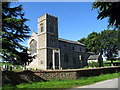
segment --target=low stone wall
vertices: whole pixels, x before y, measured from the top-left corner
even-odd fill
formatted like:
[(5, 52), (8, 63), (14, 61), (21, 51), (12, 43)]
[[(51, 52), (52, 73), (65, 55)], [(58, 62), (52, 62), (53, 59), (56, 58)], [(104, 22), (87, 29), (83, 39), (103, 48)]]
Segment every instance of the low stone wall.
[(102, 68), (98, 68), (84, 69), (78, 69), (74, 70), (76, 69), (70, 70), (52, 70), (38, 71), (31, 71), (35, 73), (34, 74), (46, 80), (55, 79), (55, 78), (62, 79), (74, 79), (72, 80), (77, 79), (81, 77), (82, 77), (97, 76), (101, 74), (114, 73), (120, 72), (120, 67), (106, 67)]
[(2, 71), (2, 82), (5, 83), (10, 83), (8, 82), (18, 84), (22, 82), (37, 81), (44, 81), (52, 79), (57, 79), (55, 78), (60, 79), (77, 79), (81, 77), (98, 76), (96, 75), (111, 73), (115, 73), (120, 72), (120, 67), (105, 67), (107, 68), (102, 68), (86, 69), (78, 69), (74, 70), (76, 69), (70, 70), (44, 70), (40, 71), (42, 70), (25, 71)]

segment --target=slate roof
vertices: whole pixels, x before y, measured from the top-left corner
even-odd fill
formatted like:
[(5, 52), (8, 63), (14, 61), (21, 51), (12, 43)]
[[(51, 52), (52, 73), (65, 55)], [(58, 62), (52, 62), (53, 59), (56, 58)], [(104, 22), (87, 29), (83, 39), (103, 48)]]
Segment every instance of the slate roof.
[(85, 45), (76, 41), (66, 40), (67, 39), (58, 38), (59, 41), (70, 43), (76, 44), (80, 45), (85, 46)]
[(100, 55), (90, 55), (88, 58), (88, 60), (97, 60), (99, 56)]

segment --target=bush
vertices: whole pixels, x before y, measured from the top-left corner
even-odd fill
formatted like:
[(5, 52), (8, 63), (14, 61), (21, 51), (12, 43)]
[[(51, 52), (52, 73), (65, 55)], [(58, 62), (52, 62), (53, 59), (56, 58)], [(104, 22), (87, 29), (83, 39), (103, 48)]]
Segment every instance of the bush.
[(90, 62), (92, 63), (88, 63), (88, 67), (99, 67), (99, 63), (97, 62)]

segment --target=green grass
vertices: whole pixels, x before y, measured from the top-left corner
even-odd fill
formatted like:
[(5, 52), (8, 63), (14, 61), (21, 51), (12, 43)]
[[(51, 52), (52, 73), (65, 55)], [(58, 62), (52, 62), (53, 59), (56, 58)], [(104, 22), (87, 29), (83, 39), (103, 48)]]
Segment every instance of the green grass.
[[(111, 62), (111, 61), (103, 61), (104, 68), (105, 67), (112, 67), (110, 66)], [(113, 61), (113, 63), (120, 63), (120, 60), (115, 60), (117, 61)], [(120, 66), (119, 64), (118, 66)]]
[[(19, 67), (22, 65), (14, 65), (11, 63), (0, 63), (1, 68), (3, 65), (8, 65), (8, 66), (12, 65), (13, 66), (17, 66), (19, 68), (17, 69), (12, 69), (12, 71), (23, 71), (23, 69)], [(42, 69), (36, 69), (39, 70), (44, 70)], [(34, 70), (34, 68), (30, 69), (33, 70)], [(10, 69), (9, 67), (8, 72)]]
[(15, 88), (13, 89), (22, 88), (73, 88), (79, 86), (87, 85), (92, 84), (97, 82), (106, 80), (110, 79), (117, 78), (120, 76), (120, 71), (119, 73), (107, 74), (102, 74), (99, 76), (85, 77), (80, 77), (79, 79), (75, 80), (64, 80), (56, 79), (44, 82), (45, 81), (39, 82), (34, 82), (26, 83), (22, 83), (19, 85), (13, 86), (9, 84), (5, 85), (3, 85), (3, 88)]
[[(3, 65), (8, 65), (8, 66), (12, 65), (13, 66), (17, 66), (19, 68), (17, 69), (12, 69), (12, 71), (20, 71), (24, 70), (19, 67), (22, 65), (14, 65), (11, 63), (0, 63), (1, 68)], [(7, 69), (10, 70), (10, 69), (11, 68)]]
[[(103, 61), (103, 63), (111, 63), (111, 61)], [(117, 60), (115, 61), (112, 62), (115, 63), (120, 62), (120, 60)]]

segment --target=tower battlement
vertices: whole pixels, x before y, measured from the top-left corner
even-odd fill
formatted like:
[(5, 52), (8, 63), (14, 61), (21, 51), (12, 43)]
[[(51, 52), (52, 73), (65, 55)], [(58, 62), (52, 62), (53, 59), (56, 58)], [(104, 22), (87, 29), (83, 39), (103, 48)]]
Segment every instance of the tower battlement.
[(51, 15), (47, 13), (46, 13), (38, 18), (38, 22), (43, 20), (48, 19), (54, 21), (58, 21), (58, 17)]

